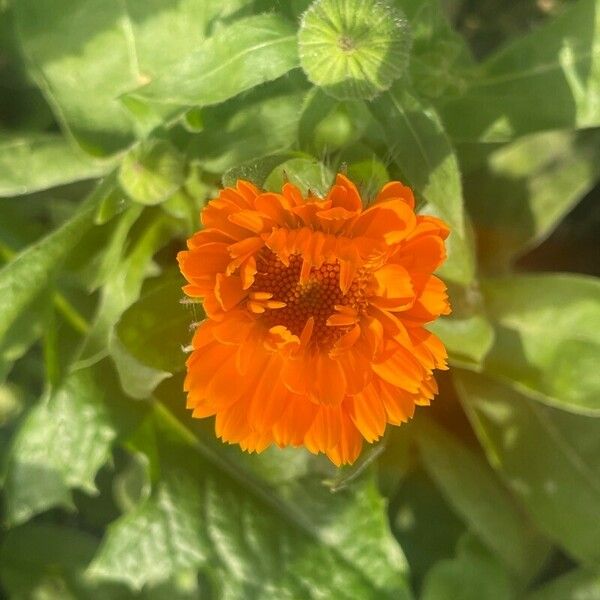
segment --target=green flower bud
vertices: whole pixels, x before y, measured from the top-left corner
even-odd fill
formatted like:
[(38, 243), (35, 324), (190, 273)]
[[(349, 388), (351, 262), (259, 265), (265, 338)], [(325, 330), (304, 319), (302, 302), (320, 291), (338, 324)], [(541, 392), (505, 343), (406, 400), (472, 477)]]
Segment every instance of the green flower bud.
[(385, 0), (315, 0), (303, 15), (298, 36), (300, 62), (310, 81), (337, 99), (370, 99), (390, 88), (394, 80), (402, 76), (407, 66), (411, 42), (410, 30), (406, 19), (400, 10)]

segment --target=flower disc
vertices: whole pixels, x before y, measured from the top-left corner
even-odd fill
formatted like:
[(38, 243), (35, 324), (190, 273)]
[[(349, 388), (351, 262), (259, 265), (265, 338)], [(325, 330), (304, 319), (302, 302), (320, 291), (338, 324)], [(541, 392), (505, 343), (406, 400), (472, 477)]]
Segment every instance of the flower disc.
[(301, 65), (311, 82), (321, 87), (330, 95), (339, 99), (351, 99), (356, 98), (369, 99), (388, 89), (395, 80), (402, 76), (407, 66), (411, 40), (408, 24), (402, 12), (387, 2), (380, 0), (316, 0), (303, 15), (299, 35), (299, 50)]

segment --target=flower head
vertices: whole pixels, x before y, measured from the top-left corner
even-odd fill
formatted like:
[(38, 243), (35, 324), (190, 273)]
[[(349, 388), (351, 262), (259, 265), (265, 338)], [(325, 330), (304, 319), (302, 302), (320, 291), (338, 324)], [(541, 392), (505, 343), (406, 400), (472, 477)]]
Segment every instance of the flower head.
[(423, 326), (450, 310), (443, 282), (431, 273), (445, 260), (444, 241), (450, 229), (436, 217), (415, 215), (412, 190), (398, 182), (385, 184), (371, 207), (364, 209), (357, 188), (340, 174), (326, 197), (304, 196), (289, 182), (280, 193), (262, 192), (246, 181), (238, 181), (235, 188), (226, 188), (201, 211), (204, 228), (188, 239), (188, 250), (178, 254), (180, 268), (188, 283), (183, 289), (188, 296), (202, 299), (207, 317), (194, 332), (185, 385), (194, 418), (216, 416), (216, 434), (225, 441), (239, 444), (244, 450), (260, 452), (271, 444), (299, 446), (325, 453), (337, 465), (354, 462), (364, 441), (373, 442), (383, 435), (387, 423), (398, 425), (412, 417), (416, 405), (427, 405), (438, 390), (431, 371), (447, 368), (445, 346)]

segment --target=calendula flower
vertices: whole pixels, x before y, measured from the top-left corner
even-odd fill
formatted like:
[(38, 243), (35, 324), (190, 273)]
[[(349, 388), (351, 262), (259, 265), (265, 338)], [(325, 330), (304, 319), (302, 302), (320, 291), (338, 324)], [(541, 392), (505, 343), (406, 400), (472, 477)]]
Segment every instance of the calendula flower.
[(446, 259), (444, 241), (450, 230), (438, 217), (415, 215), (412, 190), (396, 181), (383, 186), (372, 206), (364, 209), (357, 188), (344, 175), (339, 175), (326, 197), (304, 196), (292, 183), (285, 183), (281, 193), (263, 192), (247, 181), (238, 181), (235, 188), (226, 188), (201, 211), (204, 228), (188, 239), (188, 250), (178, 254), (181, 271), (189, 283), (183, 289), (189, 297), (202, 299), (207, 318), (195, 330), (186, 375), (187, 406), (197, 418), (216, 416), (216, 435), (226, 442), (239, 444), (244, 450), (260, 452), (273, 443), (279, 446), (304, 446), (314, 453), (323, 452), (337, 465), (354, 462), (364, 441), (373, 442), (383, 435), (387, 423), (398, 425), (412, 417), (416, 405), (427, 405), (438, 390), (431, 371), (447, 368), (445, 346), (423, 325), (450, 311), (444, 283), (431, 273)]

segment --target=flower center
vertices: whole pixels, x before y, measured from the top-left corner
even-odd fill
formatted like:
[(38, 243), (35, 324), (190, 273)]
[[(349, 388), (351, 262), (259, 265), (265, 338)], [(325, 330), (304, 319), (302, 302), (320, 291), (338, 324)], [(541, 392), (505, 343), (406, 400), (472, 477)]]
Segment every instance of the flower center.
[(300, 281), (303, 258), (298, 254), (290, 256), (288, 267), (272, 252), (266, 249), (258, 258), (257, 265), (258, 270), (251, 292), (263, 292), (272, 295), (271, 301), (286, 304), (281, 308), (267, 308), (261, 317), (267, 328), (279, 325), (285, 326), (292, 334), (300, 336), (309, 318), (314, 318), (314, 327), (310, 344), (323, 349), (328, 349), (347, 332), (352, 329), (353, 325), (332, 326), (327, 324), (327, 320), (336, 313), (336, 306), (343, 306), (353, 309), (358, 316), (365, 311), (368, 305), (367, 288), (372, 275), (365, 269), (359, 270), (346, 294), (340, 290), (340, 266), (339, 261), (325, 263), (318, 267), (312, 267), (308, 276), (304, 282)]

